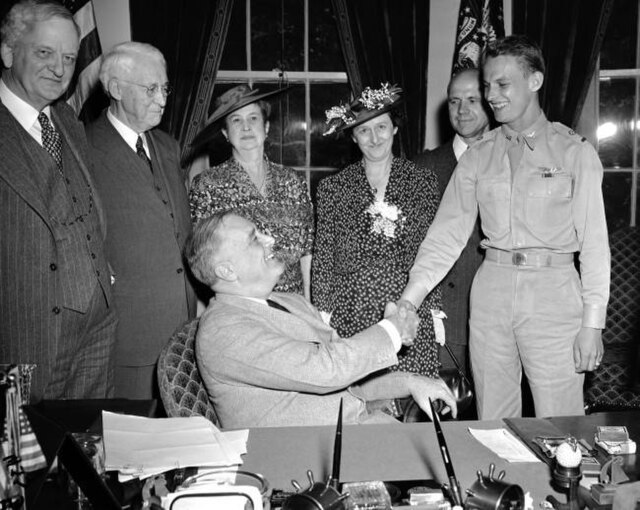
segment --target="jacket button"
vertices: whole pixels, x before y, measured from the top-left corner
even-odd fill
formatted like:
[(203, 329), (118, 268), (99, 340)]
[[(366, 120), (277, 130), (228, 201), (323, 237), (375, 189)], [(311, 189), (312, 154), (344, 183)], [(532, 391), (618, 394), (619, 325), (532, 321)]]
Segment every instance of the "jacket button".
[(91, 253), (91, 257), (92, 259), (96, 259), (96, 257), (95, 253)]
[(179, 274), (181, 274), (183, 272), (183, 268), (178, 268), (176, 272)]
[(455, 286), (456, 285), (452, 282), (449, 282), (448, 285), (449, 288), (454, 288)]
[(61, 310), (58, 306), (55, 306), (52, 310), (53, 313), (57, 315), (58, 314), (62, 311)]
[(91, 235), (89, 234), (87, 234), (86, 237), (89, 242), (91, 239)]
[(50, 266), (49, 265), (51, 271), (56, 271), (57, 269), (57, 265), (55, 263), (51, 263)]

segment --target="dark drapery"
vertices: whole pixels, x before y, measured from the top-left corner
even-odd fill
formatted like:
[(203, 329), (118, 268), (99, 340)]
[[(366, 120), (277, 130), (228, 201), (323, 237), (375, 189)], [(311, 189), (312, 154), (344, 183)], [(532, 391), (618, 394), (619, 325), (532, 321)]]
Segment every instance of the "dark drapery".
[(537, 42), (541, 47), (546, 61), (547, 69), (541, 99), (543, 109), (550, 120), (561, 122), (573, 128), (576, 127), (598, 59), (607, 24), (614, 0), (519, 0), (513, 3), (513, 33), (525, 34)]
[(146, 42), (155, 46), (163, 53), (167, 62), (169, 80), (174, 88), (174, 93), (170, 96), (161, 126), (177, 138), (183, 148), (183, 162), (186, 163), (190, 157), (189, 144), (206, 119), (215, 79), (223, 49), (234, 0), (137, 0), (130, 2), (132, 40)]
[(347, 68), (347, 73), (352, 90), (357, 95), (366, 85), (377, 89), (382, 81), (400, 85), (406, 93), (403, 106), (405, 121), (398, 134), (400, 154), (410, 158), (422, 149), (425, 132), (426, 76), (428, 53), (429, 0), (331, 0), (337, 22), (340, 40)]

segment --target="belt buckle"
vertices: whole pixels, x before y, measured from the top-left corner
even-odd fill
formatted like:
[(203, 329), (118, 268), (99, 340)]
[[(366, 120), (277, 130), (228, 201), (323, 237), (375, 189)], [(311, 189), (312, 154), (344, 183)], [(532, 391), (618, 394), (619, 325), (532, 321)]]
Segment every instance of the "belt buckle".
[(518, 252), (513, 252), (512, 255), (512, 264), (517, 266), (521, 266), (526, 264), (527, 260), (527, 255), (526, 253)]

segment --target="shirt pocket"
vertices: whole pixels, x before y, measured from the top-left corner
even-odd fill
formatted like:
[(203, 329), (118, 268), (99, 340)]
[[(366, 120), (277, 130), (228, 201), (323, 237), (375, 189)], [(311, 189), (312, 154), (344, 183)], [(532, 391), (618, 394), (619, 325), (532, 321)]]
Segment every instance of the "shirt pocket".
[(546, 177), (542, 174), (529, 176), (525, 209), (525, 222), (533, 232), (543, 239), (555, 238), (566, 226), (570, 227), (572, 222), (571, 207), (573, 192), (573, 181), (571, 175), (555, 173), (553, 177)]
[(510, 218), (510, 181), (502, 179), (483, 179), (478, 181), (477, 188), (477, 198), (483, 232), (490, 240), (494, 240), (503, 236), (508, 233)]

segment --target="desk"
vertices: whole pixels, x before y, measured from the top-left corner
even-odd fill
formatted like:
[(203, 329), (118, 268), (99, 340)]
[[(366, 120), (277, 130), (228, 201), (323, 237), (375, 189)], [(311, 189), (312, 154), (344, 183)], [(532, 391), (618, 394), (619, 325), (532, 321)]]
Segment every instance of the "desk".
[[(438, 446), (433, 423), (345, 426), (343, 431), (341, 481), (374, 480), (415, 480), (432, 478), (442, 482), (448, 481)], [(318, 479), (326, 479), (331, 466), (333, 442), (335, 427), (291, 427), (252, 429), (249, 435), (248, 450), (242, 469), (262, 473), (273, 488), (292, 490), (291, 479), (297, 479), (303, 487), (307, 486), (306, 470), (310, 468)], [(509, 463), (498, 457), (474, 439), (468, 432), (468, 428), (490, 429), (504, 427), (501, 421), (473, 421), (455, 422), (442, 422), (444, 433), (462, 490), (469, 488), (476, 478), (476, 472), (479, 468), (487, 474), (489, 463), (493, 462), (496, 466), (496, 472), (505, 469), (507, 482), (518, 484), (531, 494), (536, 504), (553, 492), (549, 485), (550, 475), (548, 466), (544, 462), (530, 463)]]
[[(374, 480), (415, 480), (432, 478), (444, 483), (447, 479), (433, 425), (429, 423), (345, 426), (343, 432), (343, 442), (341, 481)], [(296, 479), (306, 488), (306, 470), (310, 468), (318, 479), (326, 479), (331, 465), (335, 427), (285, 427), (254, 429), (250, 431), (247, 454), (242, 469), (262, 473), (273, 488), (292, 490), (291, 479)], [(468, 428), (488, 429), (506, 427), (502, 421), (451, 421), (442, 423), (444, 432), (462, 490), (469, 488), (476, 478), (476, 471), (480, 469), (487, 473), (489, 463), (494, 462), (497, 471), (506, 470), (506, 481), (519, 485), (534, 498), (535, 506), (548, 495), (555, 493), (550, 485), (550, 470), (546, 463), (508, 463), (480, 444), (468, 433)], [(596, 425), (626, 425), (633, 439), (640, 442), (640, 412), (603, 413), (582, 417), (561, 417), (545, 419), (564, 432), (584, 438), (592, 445)], [(640, 455), (626, 456), (624, 467), (631, 479), (638, 479), (640, 472)], [(535, 418), (525, 418), (522, 420), (540, 420)], [(559, 499), (565, 501), (563, 494)]]

